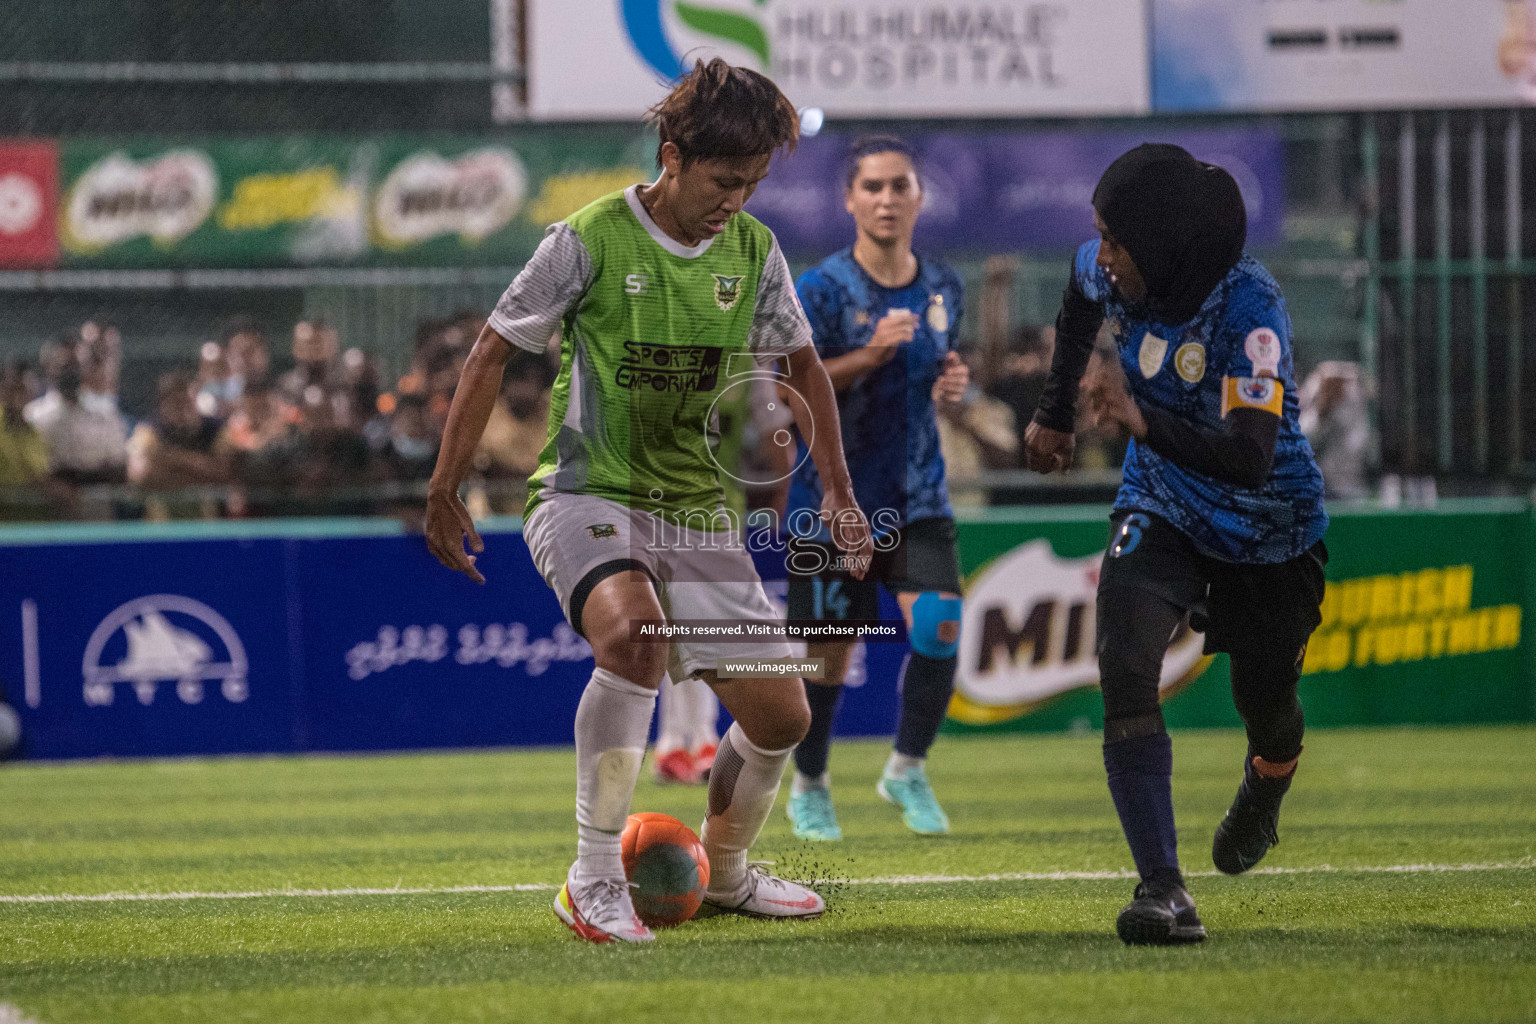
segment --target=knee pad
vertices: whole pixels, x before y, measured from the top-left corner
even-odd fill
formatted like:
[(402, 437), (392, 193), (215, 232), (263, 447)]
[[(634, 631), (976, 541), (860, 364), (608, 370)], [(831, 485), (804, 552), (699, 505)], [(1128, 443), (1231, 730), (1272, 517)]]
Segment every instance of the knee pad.
[[(928, 591), (920, 594), (914, 603), (912, 610), (912, 626), (909, 637), (912, 648), (920, 654), (931, 658), (942, 659), (954, 656), (958, 649), (959, 625), (963, 600), (958, 597), (944, 597), (938, 592)], [(942, 637), (946, 631), (940, 627), (949, 622), (954, 622), (953, 638), (946, 642)]]

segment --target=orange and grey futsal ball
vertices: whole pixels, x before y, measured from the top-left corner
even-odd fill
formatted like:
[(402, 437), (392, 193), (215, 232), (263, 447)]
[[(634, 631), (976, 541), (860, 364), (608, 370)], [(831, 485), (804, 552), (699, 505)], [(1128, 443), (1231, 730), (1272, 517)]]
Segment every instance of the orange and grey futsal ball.
[(666, 814), (643, 812), (629, 816), (622, 838), (622, 858), (636, 912), (643, 923), (652, 928), (676, 926), (692, 918), (699, 908), (709, 880), (708, 858), (697, 835), (680, 821)]

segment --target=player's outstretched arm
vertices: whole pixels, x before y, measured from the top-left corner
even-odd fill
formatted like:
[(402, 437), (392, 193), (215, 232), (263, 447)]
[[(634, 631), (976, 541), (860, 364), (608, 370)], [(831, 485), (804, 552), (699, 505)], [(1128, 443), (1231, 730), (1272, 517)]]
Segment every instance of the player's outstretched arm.
[(487, 325), (471, 350), (453, 398), (438, 459), (429, 483), (425, 530), (429, 550), (445, 567), (464, 573), (479, 584), (486, 581), (475, 565), (475, 555), (464, 552), (464, 541), (467, 536), (471, 552), (483, 552), (483, 544), (458, 493), (499, 394), (504, 369), (511, 352), (512, 344)]
[(1056, 322), (1056, 342), (1050, 372), (1035, 414), (1025, 433), (1026, 466), (1036, 472), (1047, 473), (1070, 468), (1074, 452), (1074, 436), (1077, 393), (1092, 354), (1097, 335), (1104, 318), (1102, 304), (1085, 296), (1077, 283), (1075, 261)]
[(856, 502), (842, 446), (840, 420), (832, 384), (813, 346), (805, 345), (787, 354), (789, 385), (805, 402), (791, 402), (801, 435), (807, 442), (823, 486), (823, 515), (827, 517), (834, 543), (855, 560), (852, 576), (863, 579), (873, 550), (867, 519)]

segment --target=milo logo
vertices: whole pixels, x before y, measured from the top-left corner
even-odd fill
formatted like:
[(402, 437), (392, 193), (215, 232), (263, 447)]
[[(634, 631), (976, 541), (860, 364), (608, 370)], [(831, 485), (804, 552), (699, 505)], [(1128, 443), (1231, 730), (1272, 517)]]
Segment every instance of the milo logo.
[[(1043, 702), (1074, 689), (1098, 685), (1099, 679), (1096, 654), (1096, 592), (1102, 552), (1076, 559), (1058, 558), (1045, 538), (1023, 544), (989, 564), (966, 589), (955, 694), (949, 715), (968, 724), (988, 724), (1021, 717)], [(1182, 625), (1172, 639), (1162, 667), (1161, 689), (1166, 692), (1194, 679), (1209, 661), (1202, 654), (1203, 638)]]
[(209, 157), (196, 149), (175, 150), (140, 162), (121, 152), (112, 153), (87, 169), (70, 190), (64, 208), (63, 241), (70, 250), (90, 254), (143, 235), (162, 246), (175, 245), (206, 222), (214, 207), (219, 189), (218, 173)]
[(465, 244), (477, 244), (512, 222), (527, 196), (527, 172), (521, 160), (508, 148), (485, 148), (448, 160), (433, 152), (416, 153), (399, 163), (380, 185), (373, 203), (375, 231), (381, 246), (398, 250), (443, 235), (457, 234)]

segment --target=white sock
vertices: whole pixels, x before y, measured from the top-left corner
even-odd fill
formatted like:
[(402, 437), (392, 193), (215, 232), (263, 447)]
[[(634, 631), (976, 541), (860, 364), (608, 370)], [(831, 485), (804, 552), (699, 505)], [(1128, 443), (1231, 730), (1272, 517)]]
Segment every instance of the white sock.
[(656, 692), (598, 667), (583, 692), (574, 721), (578, 766), (576, 812), (578, 831), (576, 879), (624, 878), (621, 854), (621, 837), (629, 812), (656, 701)]
[(791, 792), (793, 796), (800, 796), (813, 789), (830, 789), (830, 776), (828, 771), (816, 777), (807, 776), (796, 770), (793, 775)]
[(701, 830), (701, 838), (710, 862), (710, 893), (729, 894), (736, 890), (745, 876), (747, 850), (758, 836), (772, 808), (786, 766), (794, 747), (773, 751), (756, 747), (746, 737), (739, 724), (733, 723), (720, 744), (710, 779), (708, 815)]
[(926, 762), (926, 758), (912, 757), (893, 751), (888, 760), (883, 773), (886, 778), (895, 779), (905, 779), (912, 769), (924, 769)]
[(719, 701), (713, 690), (703, 679), (693, 677), (685, 684), (691, 687), (693, 702), (693, 714), (689, 739), (690, 750), (697, 752), (708, 746), (718, 746), (720, 739), (718, 731), (718, 722), (720, 707)]
[(689, 696), (684, 690), (689, 682), (674, 683), (669, 676), (664, 676), (659, 686), (657, 707), (658, 721), (658, 733), (655, 748), (657, 756), (676, 750), (687, 749), (691, 711)]

